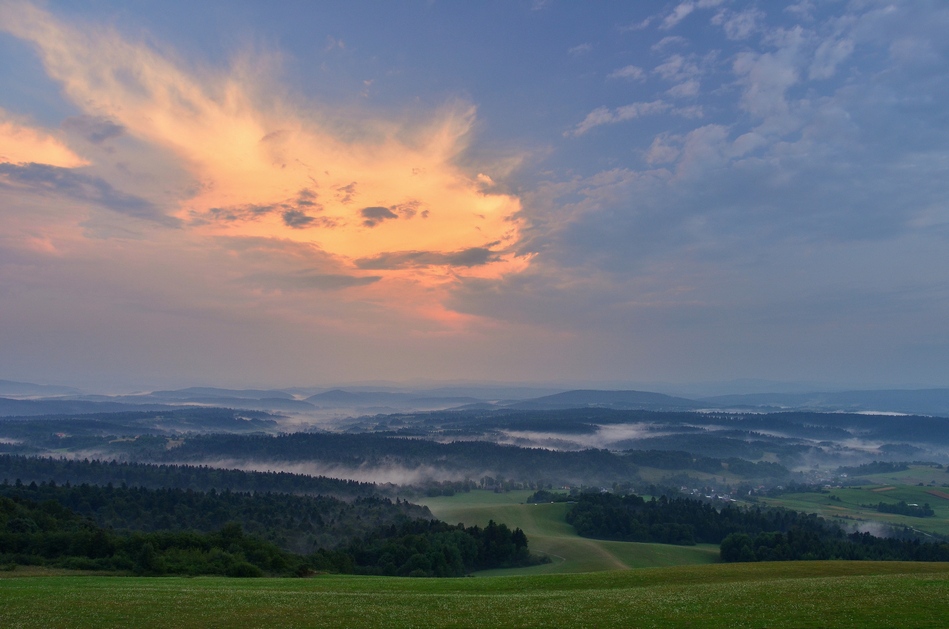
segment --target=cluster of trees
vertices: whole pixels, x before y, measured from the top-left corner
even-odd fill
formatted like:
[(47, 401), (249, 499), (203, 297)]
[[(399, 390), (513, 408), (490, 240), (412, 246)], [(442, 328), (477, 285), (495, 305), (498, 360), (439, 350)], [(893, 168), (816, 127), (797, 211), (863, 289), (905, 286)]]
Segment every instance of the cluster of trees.
[(625, 452), (625, 456), (640, 466), (671, 470), (693, 470), (717, 474), (727, 471), (740, 476), (754, 478), (783, 478), (789, 475), (789, 471), (782, 465), (775, 463), (761, 461), (757, 463), (734, 457), (723, 459), (704, 456), (697, 456), (685, 451), (671, 450), (630, 450)]
[(711, 504), (687, 498), (670, 499), (664, 496), (647, 501), (637, 496), (620, 496), (604, 494), (583, 494), (566, 518), (582, 536), (617, 540), (678, 544), (719, 543), (722, 560), (728, 562), (830, 559), (873, 560), (949, 561), (949, 544), (925, 542), (915, 539), (879, 538), (866, 533), (846, 534), (840, 527), (817, 516), (783, 509), (742, 508), (730, 504), (718, 510)]
[(442, 496), (452, 496), (458, 493), (467, 493), (474, 489), (478, 489), (483, 484), (470, 479), (466, 479), (462, 481), (431, 481), (413, 488), (419, 493), (429, 497)]
[(454, 526), (433, 520), (408, 521), (378, 528), (336, 549), (321, 549), (307, 555), (292, 553), (258, 537), (245, 534), (239, 522), (228, 522), (218, 531), (207, 533), (193, 531), (117, 532), (100, 526), (53, 500), (40, 502), (16, 496), (0, 498), (0, 566), (43, 565), (75, 569), (121, 571), (145, 575), (177, 574), (192, 575), (208, 574), (247, 577), (270, 575), (305, 575), (317, 571), (414, 576), (461, 576), (475, 569), (527, 565), (536, 561), (529, 553), (527, 538), (520, 529), (511, 530), (492, 521), (486, 528)]
[(526, 501), (528, 504), (538, 503), (567, 502), (574, 499), (568, 494), (559, 492), (555, 492), (544, 489), (539, 489), (528, 497)]
[(576, 504), (566, 515), (566, 519), (581, 536), (613, 540), (691, 545), (698, 543), (721, 543), (729, 534), (740, 531), (753, 534), (770, 531), (786, 531), (796, 527), (805, 530), (819, 530), (825, 525), (818, 516), (782, 509), (745, 509), (730, 504), (718, 509), (710, 503), (684, 497), (670, 498), (664, 495), (647, 501), (636, 495), (620, 496), (608, 493), (580, 495)]
[(543, 561), (530, 555), (526, 536), (520, 528), (511, 530), (504, 524), (497, 524), (492, 520), (483, 528), (476, 526), (450, 525), (436, 520), (405, 522), (400, 527), (392, 526), (387, 530), (351, 543), (345, 550), (359, 566), (364, 566), (363, 573), (396, 576), (431, 576), (440, 577), (461, 576), (473, 570), (531, 565)]
[(857, 466), (842, 466), (837, 469), (838, 474), (846, 474), (849, 476), (862, 476), (875, 474), (900, 472), (909, 469), (908, 463), (902, 462), (895, 462), (873, 461), (873, 462), (864, 464)]
[(936, 515), (929, 503), (925, 503), (921, 506), (914, 504), (908, 504), (902, 500), (896, 503), (886, 503), (881, 501), (876, 505), (860, 505), (865, 507), (874, 508), (881, 513), (886, 513), (904, 515), (915, 517), (932, 517)]
[(50, 481), (62, 484), (123, 485), (156, 488), (176, 488), (207, 492), (213, 489), (241, 492), (275, 492), (308, 495), (327, 495), (345, 498), (376, 495), (379, 487), (371, 483), (282, 472), (262, 472), (225, 469), (194, 465), (156, 464), (78, 459), (0, 455), (0, 480), (5, 479), (10, 483), (19, 478), (23, 483)]
[(53, 482), (24, 485), (18, 481), (13, 484), (0, 484), (0, 496), (28, 499), (38, 502), (53, 501), (106, 528), (149, 532), (158, 531), (215, 531), (232, 522), (238, 523), (248, 532), (294, 553), (310, 553), (319, 548), (334, 547), (382, 527), (415, 519), (432, 517), (428, 508), (379, 496), (360, 497), (350, 502), (323, 496), (298, 496), (294, 494), (233, 492), (229, 490), (203, 492), (171, 488), (155, 489), (122, 486), (58, 485)]
[(729, 562), (781, 561), (790, 560), (844, 560), (949, 561), (949, 544), (890, 538), (875, 537), (867, 533), (855, 533), (845, 536), (839, 531), (829, 530), (822, 532), (793, 529), (786, 532), (774, 532), (760, 533), (754, 536), (743, 533), (731, 534), (723, 540), (720, 549), (722, 561)]
[(120, 534), (101, 527), (52, 500), (39, 503), (27, 499), (0, 497), (0, 564), (7, 566), (19, 565), (42, 565), (87, 570), (127, 571), (142, 575), (173, 574), (211, 574), (233, 576), (261, 576), (265, 574), (293, 574), (306, 565), (301, 558), (282, 550), (273, 544), (245, 535), (238, 524), (230, 524), (215, 533), (165, 532)]

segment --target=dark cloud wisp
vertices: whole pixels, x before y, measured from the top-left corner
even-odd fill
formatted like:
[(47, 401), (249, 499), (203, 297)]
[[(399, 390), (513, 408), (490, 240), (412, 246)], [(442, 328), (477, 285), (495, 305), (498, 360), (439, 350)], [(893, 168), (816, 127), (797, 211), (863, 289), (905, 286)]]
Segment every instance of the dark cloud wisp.
[(393, 219), (397, 219), (398, 215), (388, 208), (379, 206), (373, 206), (364, 208), (360, 212), (360, 213), (364, 219), (363, 224), (368, 227), (373, 227), (386, 220)]
[(497, 260), (496, 253), (485, 247), (476, 247), (452, 252), (413, 251), (387, 252), (368, 258), (363, 258), (356, 260), (356, 266), (361, 269), (370, 270), (391, 270), (432, 266), (474, 267), (484, 265)]
[(62, 127), (65, 131), (76, 133), (90, 142), (98, 145), (110, 139), (121, 136), (125, 133), (125, 127), (105, 117), (84, 115), (68, 118), (62, 122)]
[(98, 205), (121, 214), (171, 227), (180, 227), (180, 219), (165, 214), (151, 202), (143, 198), (125, 193), (116, 189), (103, 179), (86, 175), (69, 169), (34, 163), (16, 165), (3, 162), (0, 166), (0, 187), (11, 189), (26, 190), (40, 194), (52, 194)]

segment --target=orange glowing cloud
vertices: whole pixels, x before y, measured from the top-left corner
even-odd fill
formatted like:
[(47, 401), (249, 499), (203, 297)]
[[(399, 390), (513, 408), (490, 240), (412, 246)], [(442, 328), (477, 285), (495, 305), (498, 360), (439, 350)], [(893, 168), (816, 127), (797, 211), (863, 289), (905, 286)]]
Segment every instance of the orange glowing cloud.
[(465, 147), (476, 114), (473, 106), (455, 102), (432, 114), (430, 123), (420, 129), (380, 119), (348, 119), (331, 111), (317, 111), (286, 99), (262, 98), (266, 81), (243, 65), (226, 73), (190, 71), (144, 44), (131, 43), (109, 29), (77, 28), (60, 22), (46, 12), (29, 4), (9, 4), (0, 11), (0, 22), (7, 31), (36, 45), (49, 75), (62, 83), (69, 98), (89, 114), (115, 120), (130, 136), (173, 153), (198, 185), (171, 210), (196, 233), (216, 238), (267, 238), (311, 245), (335, 260), (340, 270), (353, 276), (380, 279), (349, 291), (361, 298), (410, 303), (416, 312), (441, 312), (442, 292), (463, 277), (496, 278), (526, 269), (530, 259), (513, 253), (521, 237), (520, 202), (516, 196), (497, 193), (489, 175), (465, 172), (455, 161)]
[(0, 109), (0, 162), (16, 164), (34, 163), (43, 164), (64, 168), (72, 168), (87, 165), (87, 161), (78, 156), (62, 142), (46, 132), (13, 121), (4, 111)]

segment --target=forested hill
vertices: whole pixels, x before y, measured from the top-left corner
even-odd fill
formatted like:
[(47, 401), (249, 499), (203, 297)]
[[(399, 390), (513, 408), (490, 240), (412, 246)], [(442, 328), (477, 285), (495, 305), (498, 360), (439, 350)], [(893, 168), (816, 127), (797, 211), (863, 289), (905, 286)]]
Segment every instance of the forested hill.
[(282, 472), (261, 472), (221, 469), (204, 466), (133, 463), (110, 461), (26, 457), (11, 455), (0, 455), (0, 479), (13, 483), (18, 479), (24, 484), (52, 481), (59, 484), (122, 485), (133, 487), (190, 489), (199, 491), (272, 492), (306, 495), (322, 495), (348, 499), (374, 495), (379, 488), (374, 484), (347, 480)]
[[(172, 517), (186, 516), (192, 506), (208, 518), (235, 516), (247, 518), (247, 507), (269, 518), (269, 527), (285, 528), (295, 509), (313, 499), (282, 495), (279, 504), (266, 503), (272, 495), (203, 494), (178, 490), (156, 491), (144, 489), (5, 485), (0, 488), (0, 565), (7, 571), (18, 565), (41, 565), (75, 569), (131, 572), (143, 575), (182, 574), (192, 575), (213, 574), (244, 577), (269, 575), (302, 576), (318, 571), (407, 576), (459, 577), (474, 570), (528, 565), (543, 561), (530, 555), (525, 533), (491, 521), (486, 527), (454, 525), (427, 519), (404, 519), (400, 522), (376, 526), (362, 535), (366, 522), (360, 517), (347, 517), (349, 541), (334, 548), (320, 548), (309, 554), (291, 553), (257, 536), (245, 534), (240, 522), (231, 521), (212, 533), (172, 530), (122, 532), (103, 527), (62, 504), (79, 501), (77, 509), (90, 508), (94, 501), (96, 517), (126, 519), (137, 511), (164, 511)], [(142, 524), (141, 512), (127, 523)], [(341, 508), (357, 509), (366, 499)], [(374, 499), (377, 507), (384, 502)]]
[(88, 517), (104, 528), (139, 531), (187, 531), (214, 532), (233, 522), (239, 523), (245, 532), (276, 544), (285, 550), (300, 554), (311, 553), (320, 548), (332, 548), (367, 535), (376, 529), (396, 525), (415, 519), (431, 519), (433, 514), (425, 507), (381, 497), (366, 497), (347, 502), (329, 497), (298, 496), (289, 494), (218, 491), (203, 492), (179, 489), (153, 489), (119, 486), (63, 485), (32, 482), (28, 484), (0, 484), (0, 496), (30, 500), (40, 503), (51, 500), (82, 516)]

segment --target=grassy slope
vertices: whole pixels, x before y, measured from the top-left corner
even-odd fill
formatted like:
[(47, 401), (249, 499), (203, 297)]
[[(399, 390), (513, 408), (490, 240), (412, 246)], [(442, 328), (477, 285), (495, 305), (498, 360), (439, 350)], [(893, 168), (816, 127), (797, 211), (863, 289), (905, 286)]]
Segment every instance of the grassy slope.
[(519, 527), (527, 534), (532, 552), (547, 554), (554, 560), (551, 564), (516, 570), (487, 571), (479, 575), (544, 574), (567, 573), (711, 563), (718, 560), (718, 547), (709, 545), (689, 547), (594, 540), (579, 537), (563, 519), (570, 505), (563, 503), (530, 505), (523, 503), (531, 491), (516, 491), (500, 494), (483, 491), (474, 491), (449, 497), (427, 498), (418, 502), (428, 506), (437, 517), (448, 522), (482, 526), (492, 519), (512, 527)]
[(486, 626), (521, 627), (553, 626), (560, 627), (945, 627), (949, 622), (949, 564), (846, 562), (791, 562), (787, 563), (710, 565), (579, 574), (463, 579), (412, 579), (334, 576), (300, 579), (231, 580), (216, 578), (46, 577), (0, 578), (0, 626), (7, 627), (247, 627), (463, 627)]

